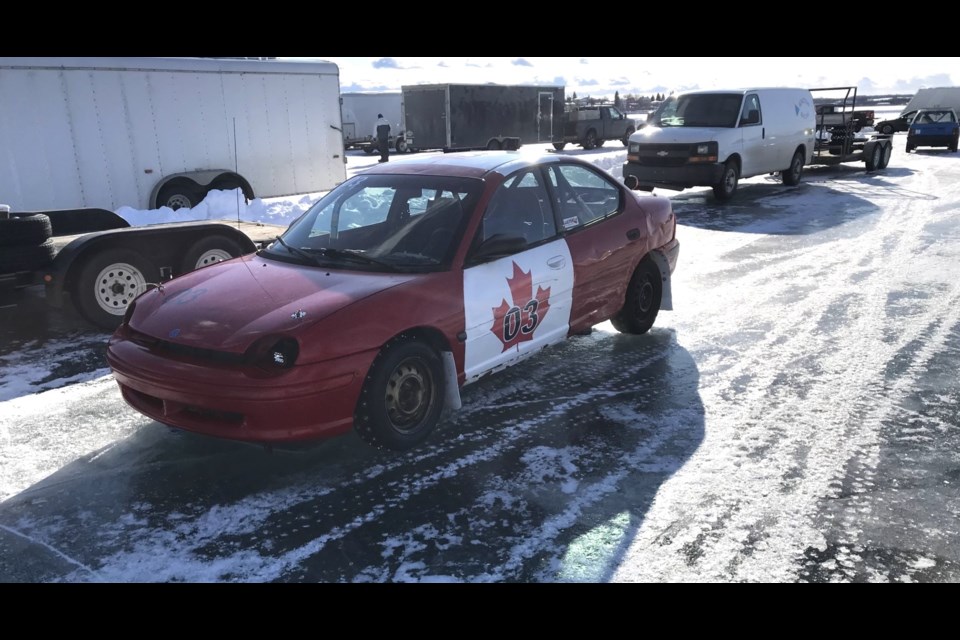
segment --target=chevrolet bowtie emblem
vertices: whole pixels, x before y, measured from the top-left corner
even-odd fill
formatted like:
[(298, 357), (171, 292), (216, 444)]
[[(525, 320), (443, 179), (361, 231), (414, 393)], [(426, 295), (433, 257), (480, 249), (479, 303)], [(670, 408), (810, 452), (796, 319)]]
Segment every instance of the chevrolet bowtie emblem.
[(668, 155), (668, 151), (660, 151), (655, 154), (661, 157)]

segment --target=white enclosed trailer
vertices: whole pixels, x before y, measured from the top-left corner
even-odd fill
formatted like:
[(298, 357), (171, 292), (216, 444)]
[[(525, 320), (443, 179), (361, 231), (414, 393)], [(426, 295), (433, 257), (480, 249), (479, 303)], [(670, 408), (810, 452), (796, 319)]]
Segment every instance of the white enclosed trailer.
[(181, 58), (114, 57), (12, 58), (0, 58), (0, 201), (22, 211), (94, 207), (116, 211), (120, 207), (148, 208), (193, 206), (201, 201), (209, 189), (242, 189), (248, 199), (330, 190), (345, 179), (338, 66), (326, 61), (304, 62)]

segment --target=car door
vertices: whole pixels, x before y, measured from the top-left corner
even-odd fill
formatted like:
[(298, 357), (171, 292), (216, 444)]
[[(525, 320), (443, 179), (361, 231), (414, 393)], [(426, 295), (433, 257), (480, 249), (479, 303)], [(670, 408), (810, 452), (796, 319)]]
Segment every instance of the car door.
[(464, 364), (465, 382), (469, 383), (483, 375), (513, 364), (532, 355), (544, 347), (564, 340), (568, 334), (573, 282), (573, 265), (566, 242), (560, 237), (542, 172), (538, 167), (524, 169), (507, 177), (490, 200), (467, 256), (464, 271), (463, 290), (466, 334)]
[(570, 320), (571, 329), (575, 332), (606, 320), (622, 306), (625, 286), (630, 277), (636, 251), (631, 245), (636, 242), (642, 242), (646, 236), (643, 219), (629, 219), (624, 213), (629, 195), (610, 176), (595, 168), (573, 163), (557, 163), (548, 168), (548, 184), (574, 265), (574, 280), (572, 306)]

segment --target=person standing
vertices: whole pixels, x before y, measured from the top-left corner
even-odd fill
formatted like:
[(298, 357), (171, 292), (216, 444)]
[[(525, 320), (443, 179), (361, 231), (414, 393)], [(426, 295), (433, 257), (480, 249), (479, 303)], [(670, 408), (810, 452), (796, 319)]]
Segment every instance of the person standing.
[(377, 121), (375, 127), (375, 135), (378, 142), (380, 157), (379, 162), (388, 162), (389, 148), (389, 138), (391, 127), (388, 121), (384, 118), (383, 114), (378, 114)]

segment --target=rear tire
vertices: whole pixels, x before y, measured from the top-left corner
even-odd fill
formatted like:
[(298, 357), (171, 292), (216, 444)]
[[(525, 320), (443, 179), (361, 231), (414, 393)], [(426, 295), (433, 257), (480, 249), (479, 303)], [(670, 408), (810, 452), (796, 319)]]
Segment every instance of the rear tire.
[(586, 150), (592, 150), (597, 144), (597, 135), (595, 130), (591, 129), (586, 134), (582, 142), (581, 143), (581, 147)]
[(621, 333), (640, 334), (646, 333), (653, 325), (658, 314), (662, 298), (663, 285), (662, 276), (659, 269), (649, 258), (644, 258), (635, 270), (628, 285), (623, 306), (611, 320), (615, 329)]
[(439, 421), (443, 409), (446, 383), (440, 358), (434, 349), (421, 340), (401, 337), (386, 344), (372, 363), (355, 410), (355, 425), (360, 438), (378, 449), (405, 450), (418, 444), (428, 437)]
[(798, 185), (801, 179), (804, 161), (804, 156), (801, 150), (797, 149), (793, 157), (789, 168), (781, 172), (782, 184), (789, 186), (793, 186)]
[(622, 143), (625, 147), (629, 145), (629, 138), (636, 130), (632, 127), (628, 127), (623, 138), (621, 139)]
[(72, 289), (72, 300), (82, 316), (92, 324), (107, 330), (113, 330), (118, 327), (129, 304), (147, 289), (147, 285), (160, 283), (159, 269), (150, 261), (133, 251), (122, 248), (113, 248), (97, 253), (84, 264)]
[(879, 169), (885, 169), (889, 164), (891, 158), (892, 152), (892, 144), (885, 144), (884, 146), (880, 164)]
[(502, 150), (502, 145), (500, 141), (495, 139), (490, 139), (492, 140), (488, 141), (487, 148), (489, 150)]
[(553, 143), (554, 150), (561, 151), (565, 148), (566, 144), (565, 142), (560, 142), (562, 143)]

